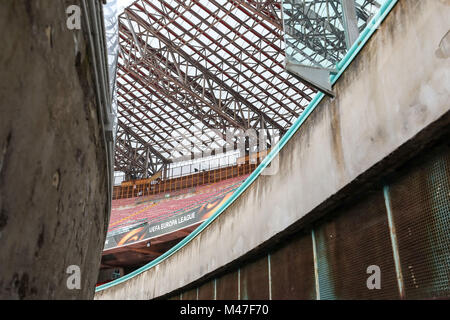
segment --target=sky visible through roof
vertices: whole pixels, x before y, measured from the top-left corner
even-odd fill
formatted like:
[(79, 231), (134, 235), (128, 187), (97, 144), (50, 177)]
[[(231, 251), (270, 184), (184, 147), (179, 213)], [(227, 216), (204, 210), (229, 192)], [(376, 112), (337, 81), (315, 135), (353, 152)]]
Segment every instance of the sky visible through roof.
[(117, 0), (118, 13), (119, 15), (123, 12), (125, 7), (129, 6), (134, 0)]

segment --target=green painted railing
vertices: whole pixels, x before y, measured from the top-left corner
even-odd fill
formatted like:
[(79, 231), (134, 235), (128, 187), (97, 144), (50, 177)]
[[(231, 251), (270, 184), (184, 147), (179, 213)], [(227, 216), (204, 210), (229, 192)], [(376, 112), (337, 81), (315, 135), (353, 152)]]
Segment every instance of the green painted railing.
[[(300, 116), (277, 144), (255, 170), (221, 207), (208, 219), (204, 222), (190, 234), (176, 245), (156, 259), (136, 270), (120, 278), (97, 287), (96, 292), (104, 290), (117, 285), (130, 279), (150, 269), (168, 258), (179, 250), (188, 243), (207, 227), (233, 203), (253, 182), (278, 154), (279, 152), (293, 136), (325, 96), (323, 93), (318, 93), (312, 100)], [(398, 1), (399, 0), (388, 0), (382, 6), (378, 12), (369, 23), (342, 60), (337, 66), (338, 73), (330, 78), (331, 83), (335, 84), (338, 79), (360, 51)]]

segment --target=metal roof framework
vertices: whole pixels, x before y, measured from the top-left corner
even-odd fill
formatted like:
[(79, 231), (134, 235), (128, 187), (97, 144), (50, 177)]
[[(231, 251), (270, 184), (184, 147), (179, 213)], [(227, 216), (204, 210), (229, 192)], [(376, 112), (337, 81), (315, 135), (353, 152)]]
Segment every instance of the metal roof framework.
[[(343, 11), (343, 4), (347, 0), (283, 0), (284, 25), (286, 36), (286, 54), (301, 64), (325, 68), (333, 68), (345, 55), (352, 43), (348, 43), (346, 38), (344, 25), (345, 21)], [(374, 16), (385, 0), (354, 0), (357, 27), (360, 33), (365, 28), (369, 20)]]
[(286, 70), (302, 81), (329, 95), (334, 96), (329, 78), (331, 74), (336, 72), (336, 65), (342, 59), (375, 14), (386, 0), (283, 0), (283, 9), (286, 52)]
[[(300, 62), (307, 61), (313, 64), (332, 65), (338, 62), (347, 49), (344, 29), (338, 25), (340, 0), (317, 0), (311, 1), (285, 0), (284, 5), (278, 0), (138, 0), (127, 8), (119, 18), (119, 55), (116, 81), (118, 113), (115, 153), (115, 170), (124, 172), (131, 178), (147, 177), (174, 161), (222, 152), (236, 147), (238, 138), (228, 139), (237, 133), (253, 129), (266, 134), (268, 146), (272, 143), (272, 137), (283, 135), (308, 104), (316, 93), (316, 89), (303, 83), (285, 71), (285, 55), (291, 55)], [(358, 27), (363, 28), (370, 17), (366, 7), (379, 5), (376, 1), (357, 0)], [(299, 4), (309, 3), (308, 7), (299, 13)], [(318, 30), (327, 35), (317, 41)], [(285, 40), (284, 25), (287, 35)]]

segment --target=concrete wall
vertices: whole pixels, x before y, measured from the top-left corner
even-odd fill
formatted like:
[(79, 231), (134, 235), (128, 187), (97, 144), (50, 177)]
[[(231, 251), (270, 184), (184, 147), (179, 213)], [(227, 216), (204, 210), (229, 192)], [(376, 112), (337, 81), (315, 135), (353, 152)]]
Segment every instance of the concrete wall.
[[(382, 177), (377, 184), (365, 189), (360, 195), (351, 197), (349, 202), (327, 212), (324, 217), (278, 242), (272, 241), (270, 246), (259, 251), (256, 255), (216, 273), (213, 277), (192, 283), (161, 298), (188, 300), (213, 299), (217, 300), (228, 299), (236, 300), (259, 299), (402, 299), (448, 299), (450, 295), (450, 276), (449, 272), (450, 240), (448, 229), (450, 222), (450, 136), (446, 135), (436, 146), (422, 151), (419, 155), (399, 168), (392, 174)], [(369, 289), (367, 283), (374, 271), (367, 268), (379, 267), (379, 288)], [(392, 241), (394, 234), (396, 241)]]
[[(2, 42), (0, 54), (0, 276), (0, 299), (89, 299), (93, 297), (108, 220), (107, 201), (106, 157), (97, 110), (93, 81), (93, 69), (91, 65), (85, 36), (81, 30), (68, 30), (66, 26), (66, 8), (72, 4), (80, 5), (79, 1), (29, 0), (1, 0), (0, 5), (0, 38)], [(65, 284), (69, 275), (65, 272), (70, 264), (81, 267), (81, 290), (69, 290)]]
[(355, 197), (363, 186), (369, 185), (374, 178), (388, 173), (420, 151), (427, 145), (449, 128), (450, 74), (450, 64), (447, 35), (449, 30), (450, 0), (400, 0), (381, 26), (335, 85), (336, 99), (325, 98), (280, 153), (280, 171), (274, 176), (261, 176), (217, 219), (191, 242), (173, 255), (155, 267), (117, 286), (96, 293), (96, 299), (148, 299), (165, 295), (239, 264), (241, 260), (297, 230), (304, 228), (350, 197)]

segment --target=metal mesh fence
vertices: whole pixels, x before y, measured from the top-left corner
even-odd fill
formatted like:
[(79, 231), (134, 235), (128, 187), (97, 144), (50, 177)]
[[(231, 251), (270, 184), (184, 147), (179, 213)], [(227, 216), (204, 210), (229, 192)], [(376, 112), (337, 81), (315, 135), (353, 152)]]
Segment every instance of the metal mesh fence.
[(416, 170), (409, 172), (393, 183), (390, 188), (393, 217), (397, 233), (400, 260), (405, 290), (405, 298), (410, 299), (450, 296), (450, 179), (450, 154), (447, 150), (419, 166)]

